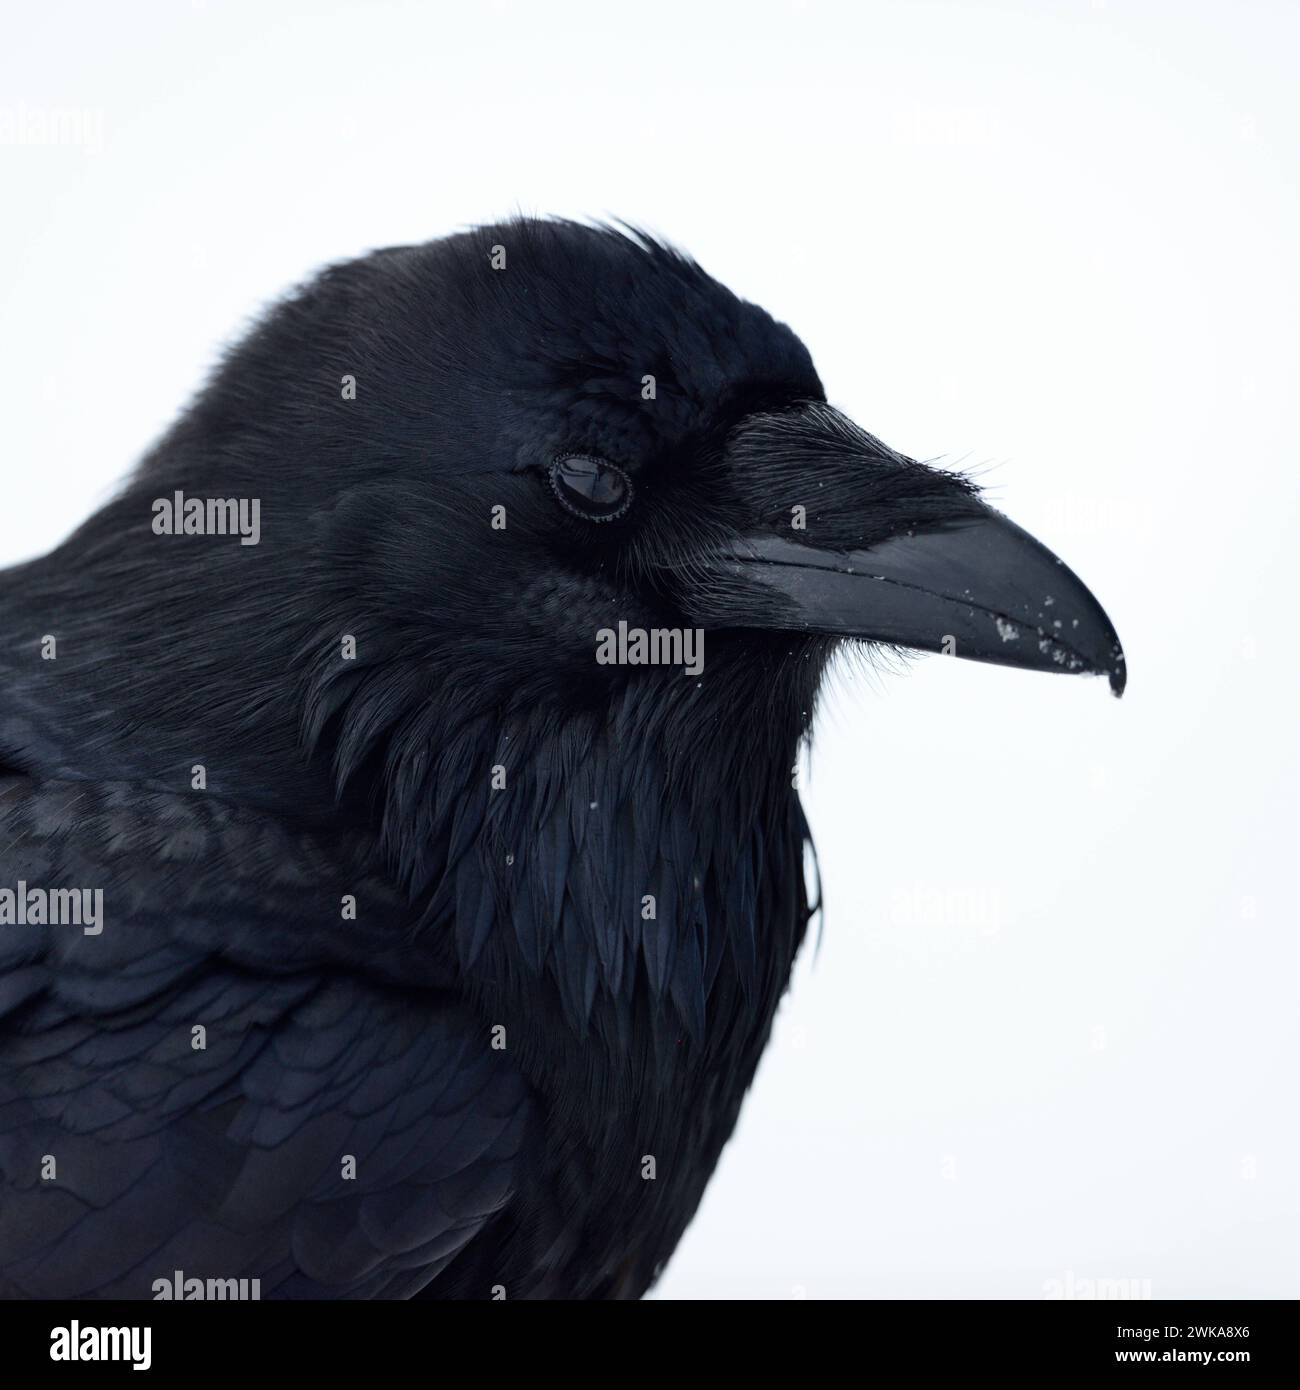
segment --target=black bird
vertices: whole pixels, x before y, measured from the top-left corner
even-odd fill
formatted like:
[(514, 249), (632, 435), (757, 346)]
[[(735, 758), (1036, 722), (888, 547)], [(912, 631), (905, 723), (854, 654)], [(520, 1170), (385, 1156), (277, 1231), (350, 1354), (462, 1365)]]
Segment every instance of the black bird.
[(669, 247), (633, 230), (521, 219), (332, 267), (280, 304), (237, 347), (116, 497), (48, 556), (5, 572), (0, 606), (0, 1291), (9, 1296), (153, 1296), (203, 1280), (259, 1279), (261, 1297), (638, 1297), (654, 1282), (693, 1215), (750, 1084), (812, 909), (803, 867), (808, 831), (790, 775), (829, 660), (843, 642), (866, 641), (1052, 671), (1104, 674), (1119, 694), (1126, 668), (1114, 630), (1097, 602), (1062, 562), (980, 499), (971, 481), (898, 454), (829, 406), (807, 350), (792, 332)]

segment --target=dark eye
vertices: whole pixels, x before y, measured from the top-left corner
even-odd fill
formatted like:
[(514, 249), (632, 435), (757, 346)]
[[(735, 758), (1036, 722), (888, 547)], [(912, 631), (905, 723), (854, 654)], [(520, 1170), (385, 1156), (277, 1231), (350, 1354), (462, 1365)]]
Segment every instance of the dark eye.
[(623, 515), (631, 504), (633, 490), (630, 478), (618, 467), (600, 458), (584, 455), (568, 455), (557, 458), (550, 470), (551, 487), (561, 505), (572, 514), (587, 520), (601, 522), (613, 520)]

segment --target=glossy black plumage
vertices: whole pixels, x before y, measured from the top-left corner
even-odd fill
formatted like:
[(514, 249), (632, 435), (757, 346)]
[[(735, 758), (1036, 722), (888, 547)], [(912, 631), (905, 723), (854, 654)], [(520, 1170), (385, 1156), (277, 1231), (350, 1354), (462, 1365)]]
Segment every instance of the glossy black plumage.
[[(0, 611), (0, 881), (103, 887), (104, 933), (0, 925), (0, 1290), (12, 1295), (148, 1295), (159, 1276), (260, 1277), (264, 1296), (635, 1297), (651, 1284), (691, 1218), (748, 1089), (811, 911), (803, 866), (808, 833), (789, 773), (836, 641), (744, 558), (745, 536), (783, 533), (796, 506), (827, 555), (973, 523), (986, 513), (967, 482), (900, 456), (829, 410), (807, 352), (791, 332), (649, 238), (575, 224), (518, 221), (332, 268), (278, 308), (240, 345), (123, 490), (52, 555), (4, 574)], [(174, 492), (261, 500), (261, 541), (155, 535), (150, 502)], [(595, 663), (596, 630), (616, 623), (708, 631), (704, 672)], [(564, 454), (607, 459), (631, 479), (632, 504), (595, 525), (553, 492), (551, 467)], [(1109, 626), (1087, 610), (1080, 669), (1112, 669)], [(1007, 621), (996, 593), (970, 612)]]

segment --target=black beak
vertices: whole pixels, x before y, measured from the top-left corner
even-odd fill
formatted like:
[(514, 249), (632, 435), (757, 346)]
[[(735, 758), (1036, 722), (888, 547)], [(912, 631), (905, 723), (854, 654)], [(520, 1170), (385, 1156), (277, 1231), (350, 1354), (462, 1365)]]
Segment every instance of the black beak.
[[(1105, 675), (1116, 697), (1126, 685), (1125, 657), (1111, 621), (1086, 586), (1057, 556), (1010, 520), (968, 494), (961, 501), (961, 515), (944, 520), (931, 515), (915, 528), (862, 547), (824, 548), (794, 530), (787, 536), (764, 529), (731, 547), (729, 556), (715, 561), (718, 584), (709, 607), (711, 624), (836, 634), (964, 658), (1050, 672)], [(869, 436), (860, 435), (875, 448), (884, 448)]]

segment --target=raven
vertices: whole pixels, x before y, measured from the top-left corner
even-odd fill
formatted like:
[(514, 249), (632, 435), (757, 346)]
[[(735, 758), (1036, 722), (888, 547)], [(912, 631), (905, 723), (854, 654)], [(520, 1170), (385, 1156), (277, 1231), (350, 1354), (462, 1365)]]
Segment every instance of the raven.
[(0, 603), (0, 1292), (10, 1297), (154, 1297), (216, 1281), (257, 1280), (263, 1297), (636, 1298), (652, 1285), (693, 1216), (753, 1077), (810, 916), (806, 823), (790, 773), (831, 657), (844, 643), (871, 643), (1126, 682), (1122, 649), (1100, 605), (1059, 559), (984, 502), (969, 479), (898, 454), (829, 405), (807, 350), (790, 329), (731, 293), (680, 252), (634, 228), (522, 218), (332, 266), (281, 302), (231, 352), (122, 489), (50, 555), (6, 571)]

